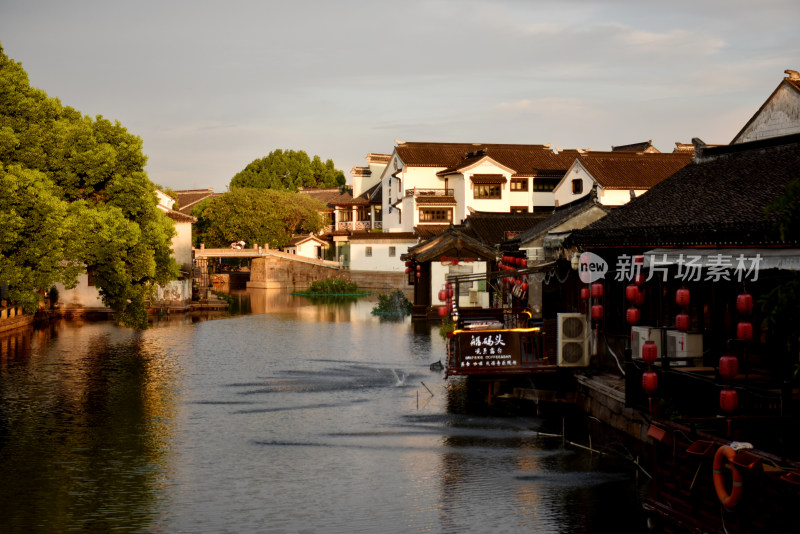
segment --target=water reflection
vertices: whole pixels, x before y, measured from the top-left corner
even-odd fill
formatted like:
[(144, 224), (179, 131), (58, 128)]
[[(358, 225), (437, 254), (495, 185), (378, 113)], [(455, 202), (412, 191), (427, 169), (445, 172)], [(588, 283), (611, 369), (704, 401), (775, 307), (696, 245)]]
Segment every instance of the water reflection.
[(62, 322), (43, 330), (3, 338), (0, 346), (17, 346), (16, 350), (4, 349), (1, 398), (2, 414), (0, 429), (0, 472), (4, 481), (0, 488), (0, 514), (3, 518), (3, 532), (142, 531), (152, 518), (153, 504), (161, 497), (158, 482), (163, 476), (164, 457), (170, 440), (169, 421), (174, 410), (173, 398), (174, 372), (164, 353), (137, 334), (105, 324), (74, 325)]
[[(352, 303), (312, 303), (305, 299), (269, 289), (232, 294), (237, 309), (214, 320), (165, 317), (144, 333), (136, 333), (105, 323), (60, 323), (48, 329), (0, 338), (0, 507), (3, 532), (224, 532), (584, 532), (609, 530), (609, 518), (621, 509), (608, 495), (628, 495), (631, 477), (618, 466), (607, 467), (540, 434), (547, 422), (535, 417), (482, 415), (467, 408), (464, 383), (430, 370), (430, 363), (443, 358), (444, 342), (435, 326), (386, 321), (370, 313), (377, 299), (367, 297)], [(631, 524), (614, 524), (618, 533)]]

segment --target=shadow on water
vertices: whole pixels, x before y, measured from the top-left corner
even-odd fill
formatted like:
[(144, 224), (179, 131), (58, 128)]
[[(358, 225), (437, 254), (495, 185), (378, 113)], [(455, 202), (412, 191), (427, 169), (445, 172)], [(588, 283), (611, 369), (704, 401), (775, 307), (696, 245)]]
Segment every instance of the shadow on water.
[[(376, 298), (319, 302), (273, 290), (233, 292), (228, 314), (162, 322), (140, 334), (105, 323), (66, 323), (0, 340), (0, 532), (358, 532), (637, 532), (635, 492), (631, 467), (566, 446), (554, 435), (562, 426), (520, 406), (513, 410), (476, 404), (467, 382), (430, 369), (430, 364), (445, 357), (438, 322), (388, 321), (371, 314)], [(583, 433), (586, 428), (570, 422), (570, 432)]]

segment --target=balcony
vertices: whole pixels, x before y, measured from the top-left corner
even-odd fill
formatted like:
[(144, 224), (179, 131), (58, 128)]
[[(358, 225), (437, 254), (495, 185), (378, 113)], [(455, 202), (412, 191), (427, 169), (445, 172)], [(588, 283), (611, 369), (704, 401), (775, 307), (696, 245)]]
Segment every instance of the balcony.
[(424, 188), (415, 188), (411, 189), (405, 189), (405, 197), (433, 196), (454, 196), (454, 189), (446, 189)]
[(377, 228), (381, 224), (377, 222), (374, 226), (369, 220), (362, 221), (344, 221), (336, 223), (336, 230), (339, 231), (345, 230), (348, 231), (362, 231), (369, 232), (373, 227)]

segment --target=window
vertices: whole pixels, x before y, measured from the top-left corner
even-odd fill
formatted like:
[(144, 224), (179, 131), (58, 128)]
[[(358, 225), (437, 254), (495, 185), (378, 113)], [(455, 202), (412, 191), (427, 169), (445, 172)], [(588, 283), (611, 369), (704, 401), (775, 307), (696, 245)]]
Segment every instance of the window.
[(583, 191), (583, 181), (580, 179), (576, 179), (572, 180), (572, 193), (575, 194), (581, 194)]
[(511, 180), (510, 187), (511, 191), (528, 191), (528, 178), (512, 178)]
[(501, 184), (474, 184), (474, 199), (501, 199)]
[(365, 252), (365, 256), (368, 257), (372, 257), (372, 248), (371, 246), (367, 246)]
[(390, 246), (389, 249), (389, 257), (395, 257), (396, 255), (396, 247), (392, 246)]
[(428, 223), (435, 222), (452, 222), (452, 208), (421, 208), (419, 211), (419, 221)]
[(535, 178), (533, 187), (534, 191), (552, 192), (559, 181), (559, 179), (545, 178)]
[(524, 214), (528, 213), (528, 208), (524, 206), (513, 206), (515, 207), (511, 207), (511, 213), (514, 214)]

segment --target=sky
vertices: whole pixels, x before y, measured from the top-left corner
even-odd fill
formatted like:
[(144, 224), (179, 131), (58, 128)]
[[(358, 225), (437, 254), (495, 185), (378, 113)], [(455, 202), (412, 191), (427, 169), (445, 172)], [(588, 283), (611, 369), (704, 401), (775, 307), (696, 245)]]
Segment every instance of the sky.
[(551, 144), (556, 147), (610, 150), (612, 146), (650, 141), (663, 153), (696, 137), (711, 145), (729, 143), (783, 79), (785, 69), (800, 70), (800, 3), (795, 0), (672, 0), (665, 2), (622, 0), (402, 0), (288, 0), (136, 0), (0, 0), (0, 42), (6, 55), (23, 65), (32, 85), (85, 114), (115, 120), (142, 139), (151, 181), (174, 190), (212, 188), (216, 192), (227, 191), (231, 178), (251, 162), (277, 149), (301, 150), (333, 161), (349, 180), (352, 167), (364, 165), (368, 153), (391, 153), (397, 141)]

